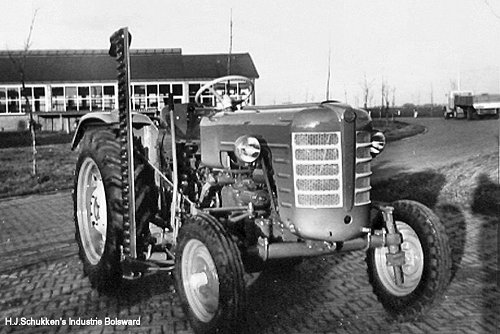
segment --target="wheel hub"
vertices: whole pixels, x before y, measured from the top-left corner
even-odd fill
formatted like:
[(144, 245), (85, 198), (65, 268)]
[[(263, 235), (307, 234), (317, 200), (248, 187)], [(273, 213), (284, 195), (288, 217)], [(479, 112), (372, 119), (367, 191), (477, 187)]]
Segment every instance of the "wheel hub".
[(197, 318), (204, 322), (209, 322), (214, 316), (218, 308), (219, 298), (219, 281), (215, 264), (206, 246), (200, 241), (196, 239), (190, 239), (187, 243), (183, 251), (182, 260), (182, 275), (184, 287), (189, 304), (193, 312)]
[(100, 172), (97, 165), (94, 160), (89, 157), (85, 159), (80, 168), (77, 186), (77, 219), (81, 240), (86, 257), (89, 262), (94, 265), (98, 263), (104, 251), (107, 231), (107, 215), (106, 198), (104, 186)]
[(402, 268), (405, 275), (410, 276), (417, 274), (419, 269), (419, 265), (422, 259), (418, 251), (416, 251), (420, 245), (416, 245), (412, 243), (408, 242), (404, 242), (401, 247), (405, 253), (405, 263)]
[(98, 184), (95, 186), (91, 196), (89, 208), (90, 212), (90, 218), (92, 227), (99, 233), (103, 236), (106, 232), (105, 217), (102, 217), (101, 212), (104, 209), (103, 204), (105, 205), (104, 191), (103, 187), (102, 182), (98, 182), (94, 181)]
[(399, 285), (395, 283), (394, 267), (387, 263), (386, 255), (389, 248), (385, 247), (375, 249), (375, 265), (382, 283), (393, 295), (403, 296), (407, 295), (417, 288), (423, 273), (424, 259), (423, 249), (416, 233), (410, 226), (405, 223), (400, 221), (396, 221), (397, 229), (402, 235), (403, 242), (401, 248), (405, 255), (405, 262), (402, 267), (403, 275), (403, 284)]

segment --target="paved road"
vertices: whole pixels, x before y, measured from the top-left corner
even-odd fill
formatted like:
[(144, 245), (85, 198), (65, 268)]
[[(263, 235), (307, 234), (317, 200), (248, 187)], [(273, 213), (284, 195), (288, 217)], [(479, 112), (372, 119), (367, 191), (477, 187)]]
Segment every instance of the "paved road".
[(431, 168), (433, 169), (479, 156), (485, 154), (499, 152), (499, 146), (500, 120), (488, 119), (469, 121), (461, 119), (445, 120), (441, 118), (401, 118), (404, 122), (424, 125), (427, 129), (426, 133), (398, 141), (388, 143), (387, 149), (375, 159), (374, 180), (387, 177), (392, 173), (415, 171)]
[[(498, 217), (475, 215), (460, 206), (449, 210), (442, 209), (439, 214), (447, 226), (460, 227), (451, 238), (454, 244), (454, 275), (442, 304), (420, 319), (412, 322), (395, 324), (377, 301), (368, 282), (363, 252), (356, 252), (306, 261), (289, 272), (266, 271), (249, 288), (250, 303), (247, 314), (250, 333), (500, 333), (498, 274)], [(169, 274), (153, 275), (126, 285), (118, 296), (101, 296), (91, 289), (87, 279), (82, 277), (81, 264), (76, 255), (76, 247), (73, 241), (74, 230), (72, 218), (71, 195), (67, 193), (26, 197), (0, 201), (0, 333), (65, 333), (69, 331), (77, 333), (110, 333), (123, 331), (133, 333), (192, 333), (174, 290)], [(7, 320), (15, 321), (16, 316), (36, 320), (70, 321), (75, 320), (136, 319), (140, 318), (141, 326), (106, 325), (18, 326), (6, 324)], [(390, 146), (385, 154), (391, 154), (391, 150), (399, 144)]]

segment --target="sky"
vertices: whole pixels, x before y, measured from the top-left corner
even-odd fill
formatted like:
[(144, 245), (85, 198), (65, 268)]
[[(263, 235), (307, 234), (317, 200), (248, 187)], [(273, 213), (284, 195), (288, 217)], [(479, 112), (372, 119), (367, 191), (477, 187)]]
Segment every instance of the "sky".
[(371, 92), (370, 105), (380, 105), (382, 81), (391, 89), (390, 99), (397, 105), (408, 104), (444, 103), (448, 91), (454, 87), (479, 93), (500, 93), (500, 0), (287, 0), (254, 0), (250, 1), (208, 0), (85, 0), (0, 0), (2, 11), (0, 34), (0, 50), (21, 50), (28, 35), (33, 15), (36, 10), (31, 49), (108, 49), (110, 35), (120, 27), (128, 27), (133, 37), (131, 48), (182, 48), (183, 54), (228, 53), (230, 41), (230, 19), (232, 11), (232, 53), (249, 52), (261, 77), (256, 81), (256, 99), (258, 104), (321, 101), (326, 99), (327, 91), (330, 98), (358, 106), (363, 105), (363, 87), (367, 82)]

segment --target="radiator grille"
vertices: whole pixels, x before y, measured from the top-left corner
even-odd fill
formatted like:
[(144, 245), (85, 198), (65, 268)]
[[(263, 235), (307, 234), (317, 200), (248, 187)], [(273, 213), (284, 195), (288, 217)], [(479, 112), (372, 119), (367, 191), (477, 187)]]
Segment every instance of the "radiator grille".
[(330, 132), (316, 133), (292, 133), (292, 142), (294, 173), (295, 203), (297, 207), (308, 208), (333, 208), (342, 207), (343, 203), (342, 188), (342, 169), (341, 158), (342, 156), (340, 132)]
[(370, 148), (371, 142), (371, 136), (370, 132), (364, 131), (358, 131), (356, 135), (356, 159), (355, 180), (355, 205), (358, 206), (367, 204), (371, 202), (370, 197), (370, 192), (371, 188), (370, 183), (371, 168), (370, 164), (371, 158)]
[(298, 176), (320, 176), (339, 175), (339, 164), (297, 164), (296, 168), (296, 172)]
[(310, 190), (317, 191), (329, 191), (338, 190), (340, 186), (339, 180), (335, 179), (302, 179), (298, 178), (296, 183), (298, 191), (306, 191)]

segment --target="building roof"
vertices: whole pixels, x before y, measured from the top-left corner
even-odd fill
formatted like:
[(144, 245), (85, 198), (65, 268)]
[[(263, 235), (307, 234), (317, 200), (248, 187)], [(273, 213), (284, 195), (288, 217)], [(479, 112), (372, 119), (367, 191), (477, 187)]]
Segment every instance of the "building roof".
[[(108, 55), (108, 50), (36, 50), (28, 52), (26, 59), (26, 83), (45, 82), (88, 82), (111, 81), (116, 80), (116, 61)], [(176, 80), (202, 80), (211, 79), (227, 75), (228, 54), (217, 54), (183, 55), (180, 49), (145, 49), (135, 50), (130, 51), (131, 73), (131, 80), (137, 81)], [(19, 74), (12, 62), (11, 58), (21, 60), (23, 51), (0, 51), (0, 83), (7, 84), (20, 83)], [(249, 53), (231, 54), (231, 73), (253, 78), (259, 78), (257, 70)]]

